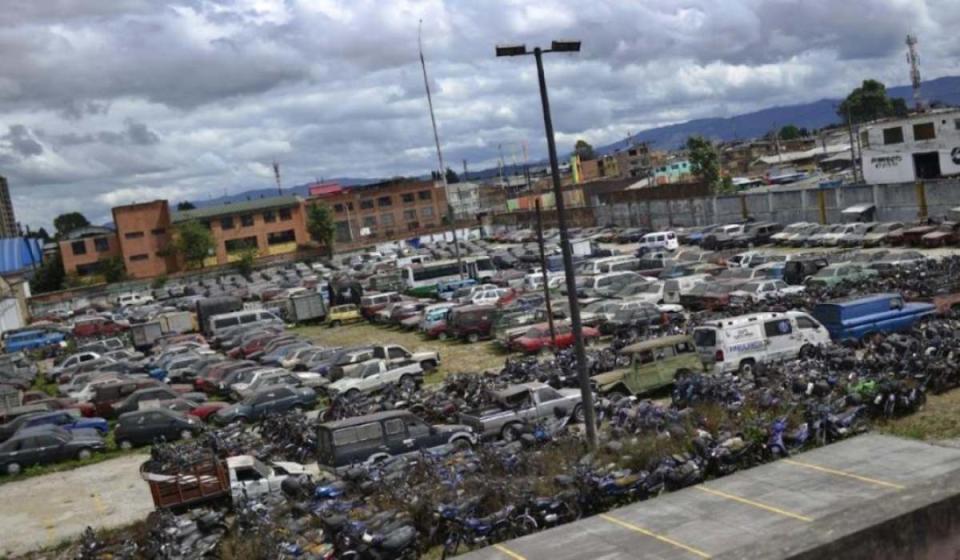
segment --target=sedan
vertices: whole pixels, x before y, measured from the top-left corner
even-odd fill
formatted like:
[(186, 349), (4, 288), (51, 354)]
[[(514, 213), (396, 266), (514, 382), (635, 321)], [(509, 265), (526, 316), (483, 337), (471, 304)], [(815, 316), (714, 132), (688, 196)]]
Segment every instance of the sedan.
[(277, 412), (285, 412), (292, 409), (305, 409), (313, 407), (317, 400), (317, 394), (313, 389), (282, 386), (266, 388), (250, 396), (240, 402), (220, 410), (212, 417), (212, 422), (223, 425), (235, 422), (249, 422), (259, 420), (269, 414)]
[(871, 268), (867, 268), (852, 264), (838, 264), (828, 266), (822, 269), (814, 275), (806, 279), (807, 286), (817, 285), (827, 287), (832, 287), (844, 282), (856, 282), (869, 280), (878, 276), (879, 272)]
[(16, 431), (41, 426), (58, 426), (70, 431), (85, 429), (94, 430), (102, 436), (108, 432), (109, 428), (107, 420), (97, 417), (86, 418), (72, 414), (66, 411), (53, 411), (22, 416), (12, 421), (8, 425), (4, 425), (4, 433), (0, 434), (0, 439), (5, 439), (13, 434), (6, 435), (6, 426), (20, 424)]
[(43, 426), (18, 431), (14, 436), (0, 445), (0, 471), (13, 475), (19, 474), (24, 467), (40, 464), (47, 464), (72, 459), (88, 460), (94, 452), (105, 450), (104, 439), (94, 430), (77, 430), (72, 432), (55, 426)]
[[(523, 335), (513, 340), (512, 347), (515, 351), (520, 351), (529, 354), (567, 348), (574, 344), (574, 337), (570, 326), (565, 324), (555, 324), (555, 345), (552, 339), (548, 324), (540, 324), (532, 327)], [(582, 327), (582, 333), (585, 344), (591, 344), (600, 338), (600, 332), (594, 327)]]
[(136, 445), (150, 444), (158, 440), (166, 440), (191, 439), (203, 430), (203, 426), (199, 419), (168, 409), (160, 408), (125, 413), (120, 416), (114, 432), (114, 437), (117, 444), (121, 449), (130, 449)]

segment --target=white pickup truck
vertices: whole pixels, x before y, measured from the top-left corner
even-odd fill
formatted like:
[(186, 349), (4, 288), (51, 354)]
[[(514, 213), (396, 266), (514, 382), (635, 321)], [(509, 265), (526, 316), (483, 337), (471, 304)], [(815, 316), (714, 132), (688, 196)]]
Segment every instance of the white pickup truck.
[(342, 394), (348, 396), (374, 392), (390, 384), (398, 384), (402, 386), (415, 386), (421, 384), (423, 377), (423, 369), (420, 364), (415, 362), (398, 365), (382, 359), (375, 359), (364, 362), (337, 381), (325, 386), (326, 391), (331, 395)]
[[(363, 349), (369, 352), (370, 359), (384, 360), (392, 366), (405, 365), (412, 363), (418, 364), (423, 371), (430, 371), (436, 368), (440, 362), (439, 352), (429, 351), (411, 352), (402, 346), (390, 344), (392, 345), (377, 345)], [(339, 366), (339, 371), (335, 373), (335, 378), (340, 376), (349, 377), (367, 361), (363, 360)]]
[(227, 458), (227, 464), (231, 497), (235, 503), (244, 498), (250, 498), (281, 491), (281, 483), (290, 475), (300, 475), (306, 472), (303, 465), (293, 462), (275, 462), (267, 464), (250, 455), (241, 455)]

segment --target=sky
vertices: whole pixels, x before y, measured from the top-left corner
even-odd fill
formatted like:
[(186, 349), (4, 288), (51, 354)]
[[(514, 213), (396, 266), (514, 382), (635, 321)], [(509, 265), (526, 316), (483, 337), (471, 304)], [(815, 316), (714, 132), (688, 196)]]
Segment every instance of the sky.
[(418, 22), (423, 21), (423, 42), (445, 161), (458, 172), (465, 158), (473, 170), (495, 165), (500, 149), (507, 161), (521, 160), (525, 144), (531, 160), (545, 157), (545, 143), (533, 58), (494, 58), (494, 45), (505, 42), (547, 46), (552, 39), (580, 39), (582, 53), (547, 55), (545, 63), (559, 150), (570, 150), (578, 137), (600, 146), (643, 129), (696, 118), (730, 116), (760, 108), (842, 96), (866, 78), (877, 78), (891, 86), (908, 83), (904, 36), (917, 34), (924, 79), (955, 74), (960, 45), (955, 39), (960, 17), (955, 0), (538, 0), (82, 0), (3, 0), (0, 24), (0, 174), (8, 178), (18, 220), (36, 229), (63, 212), (81, 211), (96, 224), (109, 221), (111, 206), (156, 199), (197, 200), (273, 185), (272, 162), (279, 161), (283, 183), (289, 186), (329, 177), (384, 177), (425, 174), (437, 166), (417, 48)]

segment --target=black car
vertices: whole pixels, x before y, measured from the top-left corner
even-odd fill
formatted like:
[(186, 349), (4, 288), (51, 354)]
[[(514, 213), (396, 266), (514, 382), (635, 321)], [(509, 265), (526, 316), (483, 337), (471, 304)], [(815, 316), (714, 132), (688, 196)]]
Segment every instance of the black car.
[(129, 412), (121, 415), (115, 428), (114, 435), (117, 445), (123, 449), (129, 449), (137, 445), (146, 445), (161, 439), (169, 441), (181, 439), (191, 439), (203, 430), (203, 424), (197, 419), (173, 410), (162, 408), (156, 408)]
[(295, 408), (300, 409), (312, 408), (318, 399), (316, 393), (312, 388), (281, 386), (275, 386), (260, 390), (242, 401), (217, 411), (212, 417), (212, 422), (222, 425), (238, 421), (247, 422), (258, 420), (271, 413), (284, 412)]
[(383, 412), (320, 424), (318, 428), (318, 464), (338, 468), (362, 462), (372, 462), (379, 459), (447, 445), (468, 447), (477, 443), (477, 437), (469, 427), (461, 425), (445, 425), (431, 426), (415, 415), (405, 410)]
[(137, 390), (123, 400), (113, 405), (113, 415), (120, 415), (138, 410), (142, 403), (153, 401), (165, 401), (180, 398), (187, 398), (190, 400), (201, 400), (205, 398), (202, 394), (196, 393), (191, 393), (182, 395), (171, 388), (166, 386), (154, 386)]
[(643, 303), (637, 306), (628, 307), (615, 312), (612, 318), (600, 324), (600, 330), (603, 335), (618, 333), (626, 330), (634, 334), (646, 332), (648, 328), (659, 326), (663, 323), (663, 314), (655, 304)]
[(54, 426), (40, 426), (19, 431), (0, 446), (0, 471), (12, 475), (19, 474), (23, 468), (34, 465), (52, 463), (73, 459), (89, 459), (94, 452), (105, 450), (104, 439), (94, 430), (80, 430), (70, 431)]

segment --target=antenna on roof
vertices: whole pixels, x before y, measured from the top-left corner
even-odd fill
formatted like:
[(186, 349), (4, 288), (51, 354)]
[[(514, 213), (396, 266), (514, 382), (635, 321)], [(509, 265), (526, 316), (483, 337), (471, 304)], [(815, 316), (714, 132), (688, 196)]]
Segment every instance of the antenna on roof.
[(910, 66), (910, 75), (913, 91), (913, 99), (916, 111), (923, 112), (923, 103), (920, 96), (921, 78), (919, 67), (918, 54), (916, 48), (918, 42), (916, 36), (908, 34), (906, 38), (906, 45), (908, 46), (907, 61)]
[(278, 195), (282, 195), (282, 191), (280, 175), (279, 163), (274, 160), (272, 164), (275, 178), (278, 190)]

